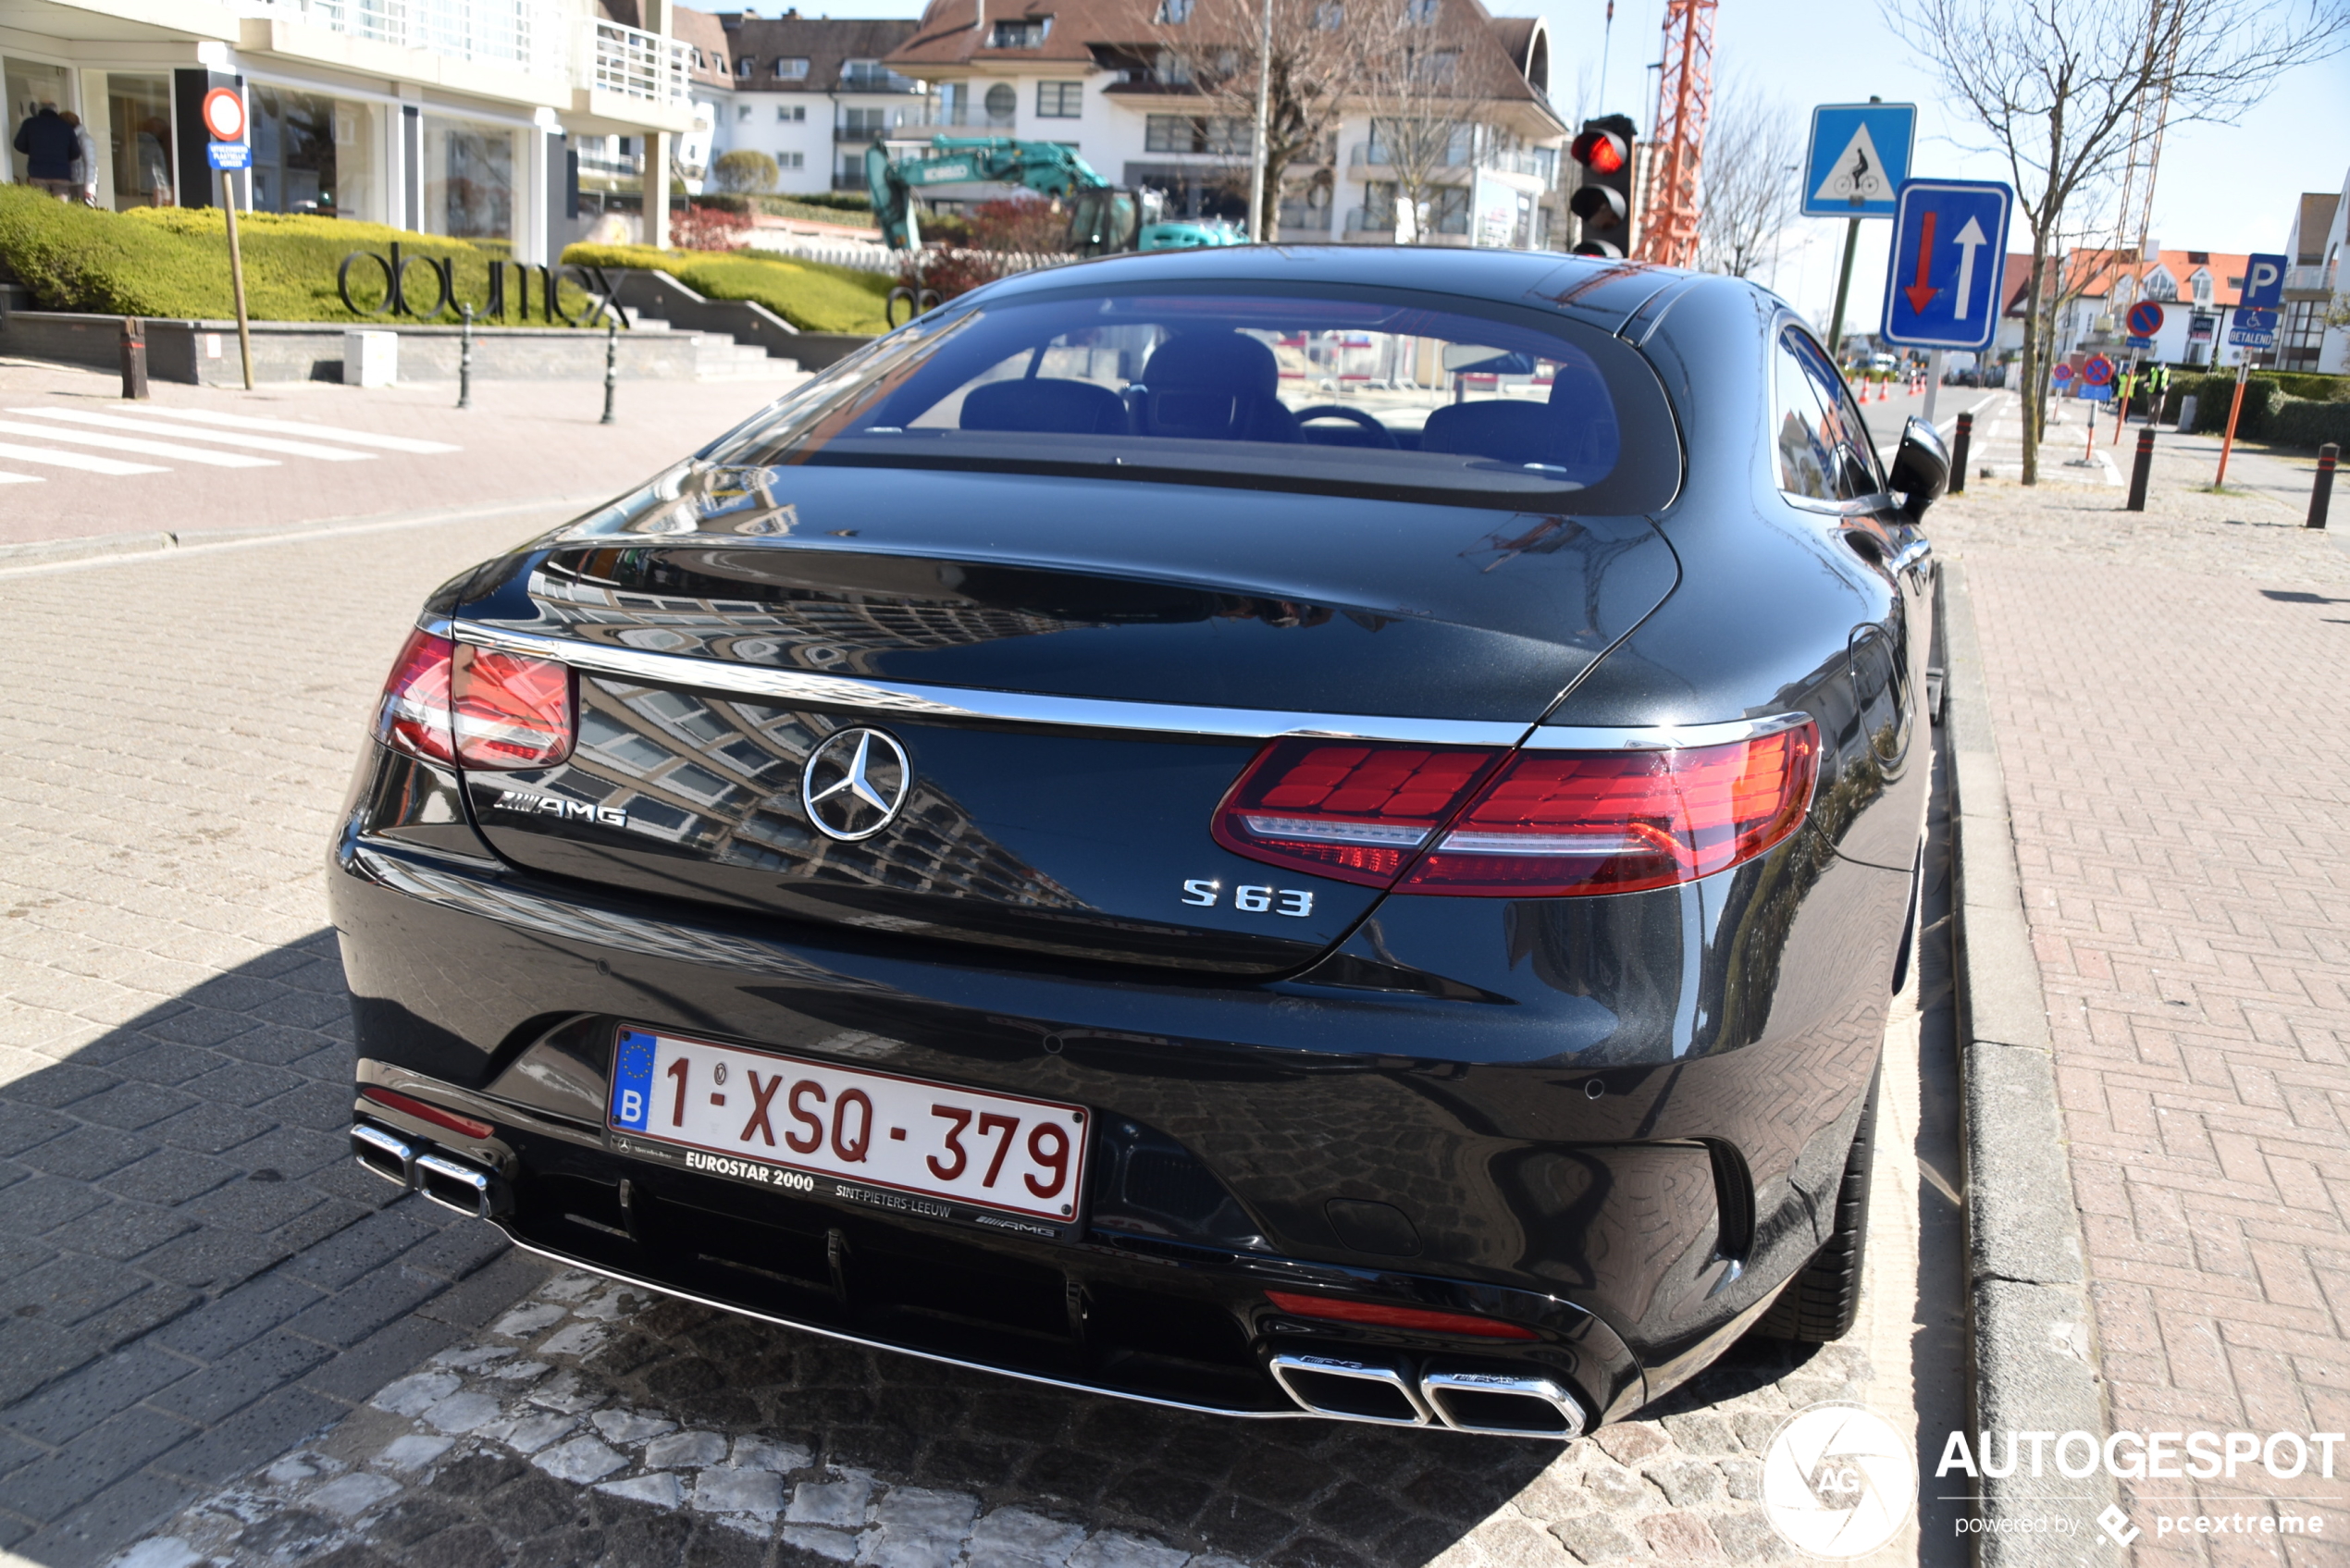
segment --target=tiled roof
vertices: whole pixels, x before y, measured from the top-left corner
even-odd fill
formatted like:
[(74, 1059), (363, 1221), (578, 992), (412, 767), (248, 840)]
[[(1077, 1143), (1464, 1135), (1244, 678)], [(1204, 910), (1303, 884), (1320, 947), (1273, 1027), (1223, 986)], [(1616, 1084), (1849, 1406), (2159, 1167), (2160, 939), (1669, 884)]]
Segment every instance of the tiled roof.
[[(922, 19), (886, 63), (912, 76), (941, 67), (993, 68), (1013, 73), (1025, 65), (1082, 71), (1096, 68), (1096, 48), (1131, 54), (1189, 40), (1195, 44), (1244, 36), (1256, 26), (1257, 8), (1246, 0), (1193, 0), (1189, 19), (1179, 29), (1157, 20), (1163, 0), (930, 0)], [(1523, 56), (1534, 34), (1530, 19), (1493, 19), (1479, 0), (1440, 0), (1439, 36), (1461, 48), (1460, 80), (1490, 82), (1481, 97), (1544, 103), (1525, 80)], [(990, 48), (998, 23), (1048, 19), (1050, 25), (1033, 47)]]
[[(701, 17), (720, 29), (731, 71), (741, 59), (754, 62), (749, 76), (732, 75), (731, 84), (739, 90), (786, 93), (824, 93), (839, 88), (843, 65), (849, 60), (881, 60), (903, 45), (917, 25), (909, 19), (805, 18), (793, 9), (779, 17), (761, 17), (740, 12), (696, 13), (678, 8), (678, 33), (685, 35), (684, 18)], [(773, 67), (776, 59), (809, 61), (805, 77), (777, 78)]]

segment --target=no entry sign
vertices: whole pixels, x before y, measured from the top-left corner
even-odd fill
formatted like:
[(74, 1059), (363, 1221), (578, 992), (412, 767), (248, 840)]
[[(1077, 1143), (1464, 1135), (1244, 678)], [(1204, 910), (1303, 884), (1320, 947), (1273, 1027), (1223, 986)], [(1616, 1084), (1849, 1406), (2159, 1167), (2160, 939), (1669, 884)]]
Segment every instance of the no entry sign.
[(242, 142), (245, 138), (247, 124), (246, 107), (241, 93), (236, 89), (223, 87), (211, 89), (203, 99), (201, 117), (212, 139), (221, 142)]

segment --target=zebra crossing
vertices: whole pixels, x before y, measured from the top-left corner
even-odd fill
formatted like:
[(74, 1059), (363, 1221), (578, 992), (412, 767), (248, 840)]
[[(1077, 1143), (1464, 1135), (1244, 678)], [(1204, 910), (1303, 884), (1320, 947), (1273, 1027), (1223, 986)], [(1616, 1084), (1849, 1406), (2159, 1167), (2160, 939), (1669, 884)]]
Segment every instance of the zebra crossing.
[(107, 411), (47, 404), (0, 408), (0, 485), (38, 483), (50, 476), (43, 469), (114, 478), (170, 472), (179, 466), (243, 470), (283, 466), (290, 459), (339, 463), (369, 462), (388, 454), (429, 455), (460, 451), (458, 445), (321, 424), (225, 412), (127, 403)]

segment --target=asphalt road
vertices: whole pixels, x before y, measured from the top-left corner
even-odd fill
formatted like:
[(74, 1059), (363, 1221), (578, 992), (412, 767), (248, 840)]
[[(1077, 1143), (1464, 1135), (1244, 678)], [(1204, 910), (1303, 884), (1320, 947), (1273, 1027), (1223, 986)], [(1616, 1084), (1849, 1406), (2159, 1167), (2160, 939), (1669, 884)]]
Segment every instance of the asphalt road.
[[(515, 479), (474, 512), (0, 572), (0, 1239), (11, 1284), (0, 1329), (0, 1543), (13, 1562), (179, 1568), (198, 1561), (394, 1563), (753, 1562), (1118, 1568), (1589, 1562), (1786, 1557), (1757, 1506), (1761, 1451), (1791, 1411), (1824, 1399), (1865, 1402), (1932, 1451), (1963, 1416), (1948, 947), (1938, 907), (1891, 1024), (1864, 1317), (1846, 1342), (1809, 1354), (1750, 1344), (1637, 1419), (1565, 1447), (1318, 1423), (1211, 1421), (952, 1371), (607, 1288), (505, 1251), (489, 1228), (389, 1192), (339, 1152), (351, 1057), (319, 869), (332, 818), (382, 672), (426, 588), (564, 510), (526, 510)], [(1874, 1562), (1957, 1562), (1958, 1540), (1933, 1509)], [(643, 433), (643, 468), (693, 444), (712, 422), (687, 409)], [(633, 478), (607, 453), (591, 472), (605, 488)]]

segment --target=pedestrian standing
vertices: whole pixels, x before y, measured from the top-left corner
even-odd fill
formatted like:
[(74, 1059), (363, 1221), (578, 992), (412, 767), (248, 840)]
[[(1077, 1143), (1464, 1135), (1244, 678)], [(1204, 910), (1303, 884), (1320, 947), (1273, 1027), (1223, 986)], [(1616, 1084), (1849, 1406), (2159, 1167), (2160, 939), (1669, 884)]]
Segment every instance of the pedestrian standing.
[(27, 182), (60, 200), (70, 202), (78, 195), (78, 184), (73, 176), (73, 165), (80, 153), (75, 130), (50, 104), (43, 104), (19, 128), (11, 142), (15, 150), (27, 157)]
[(87, 205), (96, 206), (97, 190), (97, 161), (94, 142), (88, 130), (75, 112), (68, 110), (58, 116), (74, 132), (77, 149), (74, 179), (79, 187), (80, 199)]

